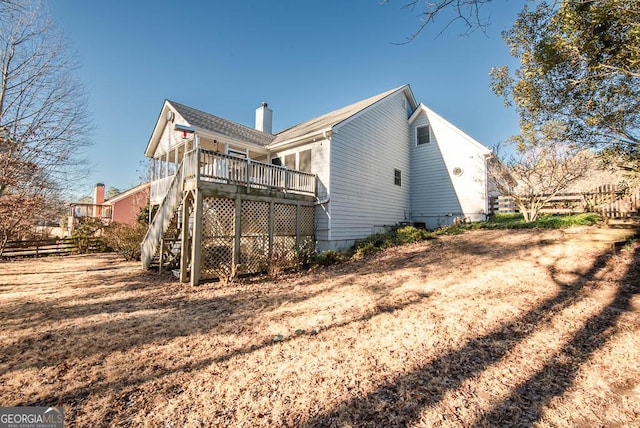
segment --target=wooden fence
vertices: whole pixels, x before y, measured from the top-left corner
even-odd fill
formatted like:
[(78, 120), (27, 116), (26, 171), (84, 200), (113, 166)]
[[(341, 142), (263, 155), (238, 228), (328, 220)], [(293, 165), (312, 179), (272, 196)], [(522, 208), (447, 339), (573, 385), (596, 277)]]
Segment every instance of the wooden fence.
[(79, 244), (76, 239), (68, 238), (62, 239), (33, 240), (17, 241), (8, 241), (3, 249), (0, 248), (0, 259), (4, 259), (22, 257), (34, 257), (54, 255), (62, 255), (77, 254), (81, 252), (81, 246), (83, 252), (95, 252), (101, 249), (100, 240), (96, 238), (92, 238), (85, 242)]
[[(548, 201), (540, 212), (556, 214), (569, 214), (587, 212), (595, 212), (609, 218), (618, 218), (638, 215), (640, 202), (640, 189), (628, 190), (621, 190), (612, 185), (599, 186), (595, 191), (579, 193), (565, 193), (557, 195)], [(520, 212), (513, 198), (508, 196), (500, 196), (490, 198), (490, 213), (515, 213)]]

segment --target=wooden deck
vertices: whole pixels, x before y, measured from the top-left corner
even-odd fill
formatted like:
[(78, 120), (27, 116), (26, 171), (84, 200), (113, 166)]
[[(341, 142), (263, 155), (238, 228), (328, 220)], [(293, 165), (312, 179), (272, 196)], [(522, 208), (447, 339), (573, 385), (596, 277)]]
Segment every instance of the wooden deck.
[(296, 256), (314, 249), (314, 203), (316, 199), (316, 175), (287, 168), (196, 148), (185, 154), (174, 175), (157, 180), (151, 184), (151, 204), (158, 204), (159, 208), (142, 243), (142, 265), (146, 270), (160, 247), (160, 268), (162, 268), (162, 242), (173, 220), (180, 234), (180, 280), (195, 285), (202, 279), (233, 277), (237, 274), (260, 272), (274, 263), (282, 266), (296, 262)]
[[(316, 196), (316, 175), (279, 166), (223, 154), (202, 149), (195, 149), (185, 154), (183, 161), (183, 169), (184, 191), (199, 188), (226, 188), (216, 185), (230, 185), (237, 189), (241, 187), (245, 188), (244, 192), (256, 190), (261, 190), (271, 194), (278, 192), (284, 195), (290, 194), (297, 195)], [(151, 182), (151, 204), (158, 204), (162, 201), (168, 190), (174, 175)]]

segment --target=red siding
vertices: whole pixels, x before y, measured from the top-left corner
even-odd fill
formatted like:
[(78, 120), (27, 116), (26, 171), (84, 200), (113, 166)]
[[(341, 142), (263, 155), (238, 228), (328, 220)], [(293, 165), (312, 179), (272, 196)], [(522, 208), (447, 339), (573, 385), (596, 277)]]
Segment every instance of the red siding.
[(131, 224), (135, 223), (137, 216), (140, 211), (147, 203), (149, 199), (149, 187), (145, 187), (139, 191), (113, 203), (112, 220), (116, 222)]

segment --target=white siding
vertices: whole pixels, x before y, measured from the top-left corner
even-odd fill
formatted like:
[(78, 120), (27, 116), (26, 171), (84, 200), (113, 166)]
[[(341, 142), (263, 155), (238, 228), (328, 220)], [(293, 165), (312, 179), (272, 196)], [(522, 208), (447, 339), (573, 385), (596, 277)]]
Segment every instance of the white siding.
[[(412, 220), (426, 223), (429, 229), (450, 224), (457, 217), (464, 217), (472, 221), (484, 220), (486, 207), (485, 170), (484, 154), (489, 151), (433, 112), (426, 110), (421, 112), (411, 125), (410, 134), (412, 181), (411, 205), (412, 211)], [(416, 128), (427, 124), (431, 125), (432, 141), (428, 144), (416, 145)], [(462, 174), (458, 176), (452, 172), (456, 168), (461, 168)]]
[[(317, 174), (318, 192), (318, 198), (321, 202), (327, 200), (329, 193), (329, 175), (330, 153), (330, 140), (323, 140), (303, 145), (291, 149), (273, 152), (271, 158), (277, 157), (284, 158), (287, 154), (298, 153), (310, 149), (312, 150), (311, 157), (311, 173)], [(326, 203), (317, 205), (315, 210), (316, 238), (320, 243), (329, 240), (330, 217)]]
[[(175, 124), (188, 125), (185, 119), (174, 110), (175, 118), (173, 122), (165, 121), (166, 122), (156, 149), (154, 155), (154, 157), (160, 156), (167, 152), (184, 143), (183, 133), (175, 130)], [(162, 117), (164, 119), (167, 110), (163, 108)]]
[[(394, 225), (407, 219), (410, 213), (410, 201), (409, 192), (411, 180), (409, 158), (407, 110), (403, 105), (404, 93), (400, 92), (385, 98), (342, 124), (335, 126), (332, 134), (330, 167), (331, 173), (330, 209), (331, 225), (330, 239), (334, 248), (350, 245), (354, 240), (364, 238), (372, 234), (376, 226)], [(394, 169), (402, 170), (402, 186), (394, 185)]]

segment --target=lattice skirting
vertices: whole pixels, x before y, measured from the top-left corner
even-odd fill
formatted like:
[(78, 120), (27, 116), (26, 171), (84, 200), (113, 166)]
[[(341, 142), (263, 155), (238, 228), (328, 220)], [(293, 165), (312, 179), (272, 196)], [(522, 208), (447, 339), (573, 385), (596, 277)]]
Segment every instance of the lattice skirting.
[(279, 269), (295, 266), (300, 260), (301, 254), (310, 254), (315, 248), (314, 229), (314, 208), (311, 206), (247, 200), (241, 200), (237, 206), (235, 199), (203, 197), (200, 278), (204, 279), (221, 278), (229, 278), (237, 274), (248, 274), (268, 271), (270, 265), (277, 264)]

